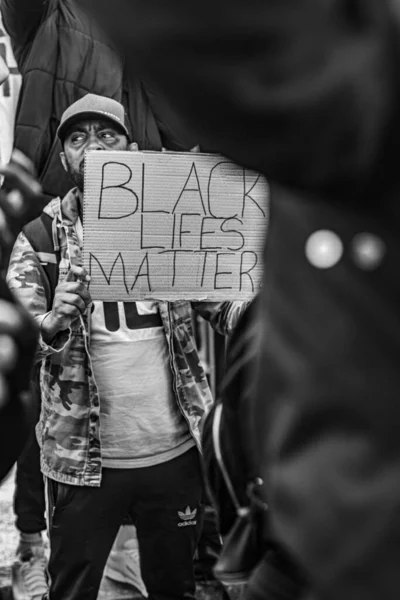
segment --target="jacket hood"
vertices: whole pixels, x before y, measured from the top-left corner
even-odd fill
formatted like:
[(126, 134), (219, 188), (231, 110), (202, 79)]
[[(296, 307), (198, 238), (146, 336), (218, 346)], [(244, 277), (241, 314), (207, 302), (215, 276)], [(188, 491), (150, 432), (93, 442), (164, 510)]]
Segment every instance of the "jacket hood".
[(62, 200), (58, 197), (52, 200), (44, 207), (43, 212), (50, 216), (52, 219), (58, 218), (60, 220), (65, 220), (75, 224), (79, 215), (79, 202), (80, 202), (77, 188), (72, 188)]

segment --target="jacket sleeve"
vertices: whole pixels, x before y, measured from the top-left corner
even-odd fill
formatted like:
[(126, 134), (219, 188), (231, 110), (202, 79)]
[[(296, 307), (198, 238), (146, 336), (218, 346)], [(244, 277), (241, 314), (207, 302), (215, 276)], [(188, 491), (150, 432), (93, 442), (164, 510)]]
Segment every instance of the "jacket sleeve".
[(0, 5), (3, 23), (7, 32), (11, 39), (14, 54), (20, 69), (25, 52), (32, 41), (41, 23), (47, 12), (56, 6), (59, 0), (0, 0)]
[[(34, 318), (40, 328), (41, 323), (49, 313), (51, 307), (48, 306), (43, 279), (46, 276), (36, 254), (31, 245), (23, 233), (20, 233), (16, 241), (11, 256), (7, 276), (7, 281), (9, 288), (21, 303)], [(50, 345), (45, 343), (40, 334), (39, 337), (36, 357), (36, 361), (39, 362), (47, 356), (54, 353), (58, 353), (62, 351), (70, 340), (71, 336), (70, 330), (58, 333)]]
[(232, 333), (238, 323), (240, 318), (250, 303), (237, 301), (235, 302), (192, 302), (192, 308), (206, 320), (210, 323), (213, 328), (219, 333), (223, 335), (228, 335)]
[(393, 88), (397, 70), (392, 20), (395, 2), (368, 0), (206, 0), (194, 4), (175, 0), (119, 0), (119, 11), (112, 12), (109, 0), (83, 0), (130, 51), (147, 77), (156, 82), (174, 108), (196, 127), (197, 138), (204, 149), (223, 153), (240, 163), (263, 172), (272, 181), (328, 194), (339, 190), (353, 194), (362, 176), (369, 173), (383, 144), (389, 118), (398, 103), (398, 97)]

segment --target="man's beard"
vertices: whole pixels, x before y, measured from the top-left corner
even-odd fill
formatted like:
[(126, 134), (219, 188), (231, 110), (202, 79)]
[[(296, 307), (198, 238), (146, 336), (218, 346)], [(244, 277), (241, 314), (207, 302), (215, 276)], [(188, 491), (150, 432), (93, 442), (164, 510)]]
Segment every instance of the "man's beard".
[(70, 165), (68, 165), (68, 173), (71, 178), (73, 182), (80, 192), (83, 192), (84, 182), (84, 175), (83, 162), (82, 162), (78, 170), (72, 169)]

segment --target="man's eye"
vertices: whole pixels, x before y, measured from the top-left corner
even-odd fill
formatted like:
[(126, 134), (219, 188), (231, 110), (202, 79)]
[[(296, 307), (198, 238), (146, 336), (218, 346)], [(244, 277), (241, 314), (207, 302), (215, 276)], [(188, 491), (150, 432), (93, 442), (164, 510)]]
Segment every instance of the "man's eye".
[(113, 139), (115, 137), (113, 133), (111, 132), (103, 132), (102, 135), (103, 138), (106, 139)]
[(75, 134), (77, 135), (73, 135), (71, 139), (72, 143), (78, 143), (82, 141), (84, 136), (81, 134)]

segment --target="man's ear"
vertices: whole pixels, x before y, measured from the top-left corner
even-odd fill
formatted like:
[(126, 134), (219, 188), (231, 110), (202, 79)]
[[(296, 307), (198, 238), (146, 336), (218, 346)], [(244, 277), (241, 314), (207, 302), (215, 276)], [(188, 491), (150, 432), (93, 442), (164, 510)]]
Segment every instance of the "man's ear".
[(64, 151), (60, 152), (60, 157), (62, 165), (65, 171), (68, 172), (67, 163)]
[(131, 151), (139, 151), (138, 144), (135, 142), (133, 142), (128, 145), (128, 150)]

